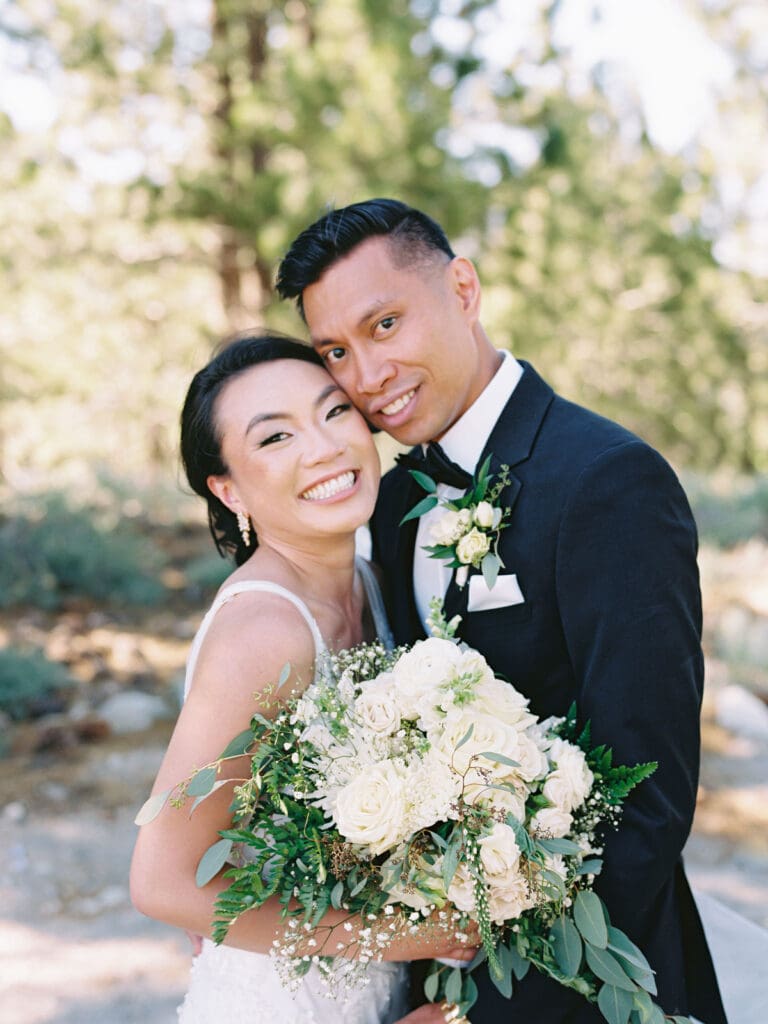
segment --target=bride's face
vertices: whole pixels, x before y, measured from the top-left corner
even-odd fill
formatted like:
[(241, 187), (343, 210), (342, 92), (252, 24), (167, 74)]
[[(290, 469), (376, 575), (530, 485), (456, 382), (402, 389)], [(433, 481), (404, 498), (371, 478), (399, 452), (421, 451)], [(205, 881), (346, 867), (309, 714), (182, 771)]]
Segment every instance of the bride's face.
[(287, 359), (256, 365), (235, 377), (225, 385), (215, 404), (215, 418), (229, 475), (209, 478), (209, 487), (234, 511), (248, 512), (260, 541), (297, 539), (350, 532), (369, 519), (377, 496), (380, 473), (379, 458), (366, 422), (323, 368), (301, 361)]

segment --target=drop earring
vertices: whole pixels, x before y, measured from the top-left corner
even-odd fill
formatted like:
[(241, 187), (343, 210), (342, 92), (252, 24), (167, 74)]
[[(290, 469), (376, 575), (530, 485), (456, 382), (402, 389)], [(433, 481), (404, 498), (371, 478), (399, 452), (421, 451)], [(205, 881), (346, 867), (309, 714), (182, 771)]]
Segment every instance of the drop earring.
[(248, 515), (240, 509), (236, 514), (237, 518), (237, 525), (243, 541), (243, 543), (246, 548), (250, 547), (251, 535), (251, 523)]

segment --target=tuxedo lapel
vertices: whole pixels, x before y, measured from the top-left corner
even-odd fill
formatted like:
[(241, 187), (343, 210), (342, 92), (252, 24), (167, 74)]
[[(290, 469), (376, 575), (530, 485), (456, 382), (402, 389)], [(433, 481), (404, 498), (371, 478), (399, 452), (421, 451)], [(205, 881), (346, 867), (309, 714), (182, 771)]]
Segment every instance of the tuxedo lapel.
[[(395, 576), (392, 588), (393, 599), (391, 613), (393, 631), (398, 642), (411, 642), (424, 636), (424, 632), (416, 605), (413, 583), (413, 565), (418, 519), (413, 519), (398, 527), (396, 535), (396, 546), (393, 561)], [(399, 492), (401, 497), (397, 503), (396, 514), (398, 523), (424, 495), (421, 489), (409, 473), (403, 472), (402, 485)]]
[[(476, 469), (490, 456), (490, 473), (497, 477), (503, 464), (509, 468), (509, 482), (497, 498), (497, 504), (512, 513), (523, 485), (520, 477), (513, 472), (514, 468), (527, 460), (531, 455), (541, 426), (554, 396), (553, 390), (528, 363), (521, 361), (524, 370), (523, 375), (501, 414), (488, 439)], [(469, 588), (468, 584), (461, 588), (457, 586), (454, 573), (445, 596), (444, 609), (447, 619), (459, 614), (466, 622)], [(470, 567), (470, 576), (481, 570)]]

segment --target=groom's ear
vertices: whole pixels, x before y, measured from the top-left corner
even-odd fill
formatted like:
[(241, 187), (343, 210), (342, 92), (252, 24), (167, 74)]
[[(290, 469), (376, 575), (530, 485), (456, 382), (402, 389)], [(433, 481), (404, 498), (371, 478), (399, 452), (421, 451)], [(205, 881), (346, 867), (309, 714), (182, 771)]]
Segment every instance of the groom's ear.
[(452, 259), (449, 265), (452, 288), (459, 301), (461, 311), (470, 322), (478, 320), (480, 309), (481, 287), (477, 272), (472, 262), (465, 257), (457, 256)]

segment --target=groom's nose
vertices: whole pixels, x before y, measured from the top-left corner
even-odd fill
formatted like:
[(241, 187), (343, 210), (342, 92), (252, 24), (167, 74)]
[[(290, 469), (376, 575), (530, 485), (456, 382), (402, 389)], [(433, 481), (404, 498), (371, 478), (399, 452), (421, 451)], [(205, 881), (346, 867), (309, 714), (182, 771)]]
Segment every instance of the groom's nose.
[(360, 354), (357, 361), (356, 388), (361, 394), (377, 394), (382, 390), (387, 381), (396, 375), (396, 368), (392, 360), (388, 358), (381, 348), (376, 348), (375, 343), (365, 352)]

